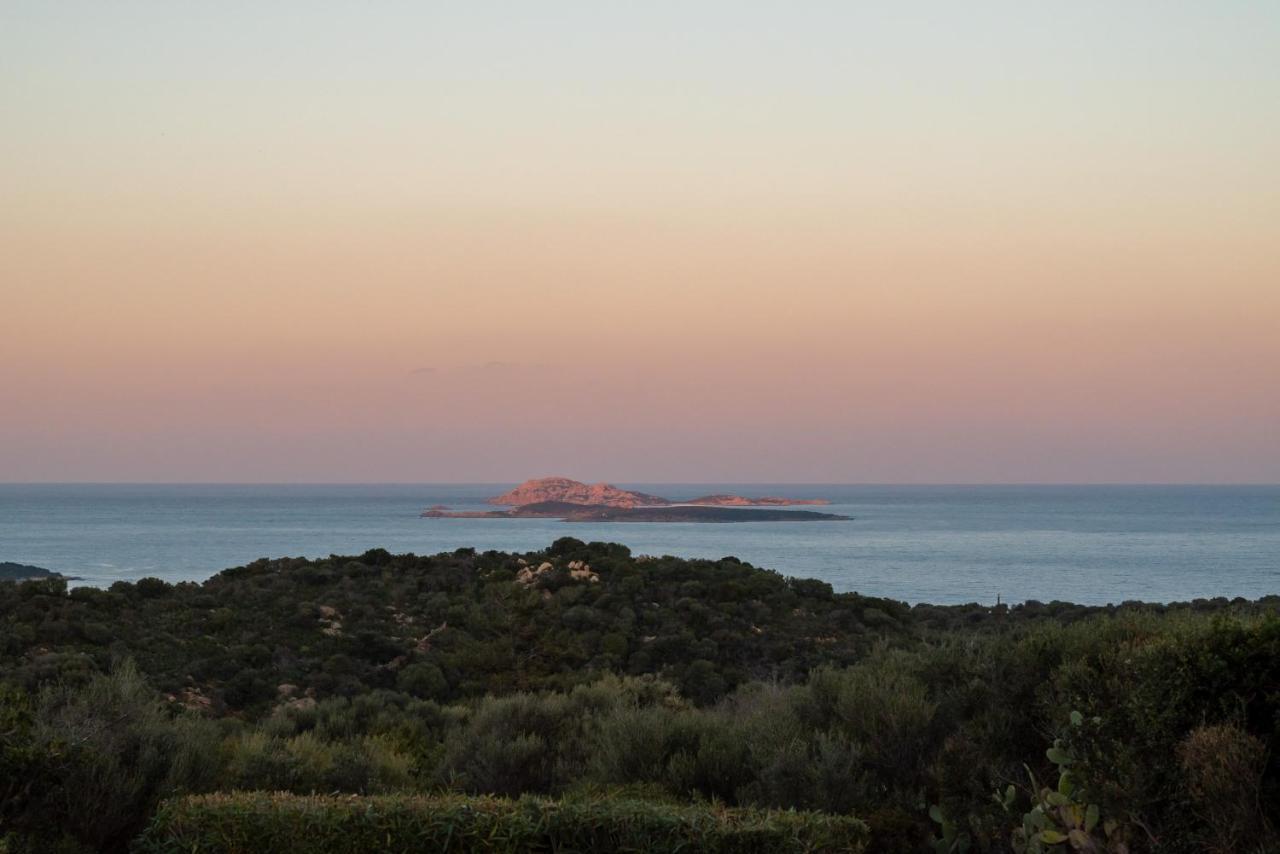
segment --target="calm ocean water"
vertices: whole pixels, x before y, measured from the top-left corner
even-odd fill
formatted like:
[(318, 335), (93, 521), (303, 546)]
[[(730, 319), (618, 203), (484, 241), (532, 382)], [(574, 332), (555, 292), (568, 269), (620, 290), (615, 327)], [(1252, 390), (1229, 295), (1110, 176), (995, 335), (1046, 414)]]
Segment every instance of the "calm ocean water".
[(426, 554), (468, 546), (509, 550), (538, 550), (560, 536), (624, 542), (636, 553), (718, 558), (729, 555), (791, 575), (824, 579), (836, 588), (916, 602), (955, 603), (1059, 599), (1087, 603), (1280, 594), (1280, 487), (1128, 486), (786, 486), (626, 484), (675, 499), (713, 492), (830, 498), (832, 511), (856, 517), (851, 522), (708, 524), (568, 523), (549, 520), (420, 519), (419, 511), (438, 502), (459, 509), (475, 508), (510, 485), (0, 485), (0, 557), (81, 576), (88, 585), (153, 576), (171, 581), (204, 579), (219, 570), (266, 556), (352, 554), (374, 547)]

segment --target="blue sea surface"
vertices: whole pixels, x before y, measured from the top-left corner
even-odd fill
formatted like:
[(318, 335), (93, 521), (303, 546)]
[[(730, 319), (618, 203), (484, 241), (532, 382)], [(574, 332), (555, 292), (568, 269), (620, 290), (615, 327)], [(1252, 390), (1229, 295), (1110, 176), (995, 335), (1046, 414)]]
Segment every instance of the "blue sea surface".
[(0, 559), (32, 564), (82, 577), (81, 583), (102, 586), (152, 575), (172, 582), (202, 580), (222, 569), (265, 557), (357, 554), (374, 547), (428, 555), (461, 547), (524, 551), (544, 548), (559, 536), (626, 543), (634, 553), (716, 558), (731, 555), (787, 575), (823, 579), (837, 589), (916, 602), (957, 603), (1055, 599), (1096, 604), (1129, 600), (1166, 601), (1280, 594), (1280, 486), (957, 486), (622, 484), (676, 499), (717, 492), (831, 499), (830, 511), (855, 517), (845, 522), (657, 523), (574, 523), (537, 519), (419, 519), (420, 510), (439, 503), (458, 509), (484, 509), (484, 500), (511, 485), (150, 485), (0, 484)]

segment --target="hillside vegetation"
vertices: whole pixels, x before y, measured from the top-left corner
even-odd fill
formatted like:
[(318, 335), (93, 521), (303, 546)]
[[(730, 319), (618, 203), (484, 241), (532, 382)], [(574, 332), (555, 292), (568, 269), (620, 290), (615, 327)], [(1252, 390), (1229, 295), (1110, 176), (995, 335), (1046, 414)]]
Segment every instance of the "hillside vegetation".
[[(193, 585), (150, 580), (69, 591), (58, 578), (0, 585), (0, 828), (11, 850), (124, 850), (143, 830), (163, 798), (240, 790), (372, 796), (537, 796), (558, 803), (652, 804), (653, 809), (792, 809), (866, 820), (872, 851), (961, 850), (1274, 851), (1280, 801), (1280, 599), (1098, 608), (1039, 602), (1013, 607), (917, 606), (833, 591), (820, 581), (790, 579), (728, 558), (712, 561), (633, 557), (624, 546), (563, 539), (535, 554), (457, 552), (427, 557), (372, 551), (358, 557), (259, 561)], [(166, 805), (145, 844), (161, 846), (175, 817), (229, 802), (196, 799)]]

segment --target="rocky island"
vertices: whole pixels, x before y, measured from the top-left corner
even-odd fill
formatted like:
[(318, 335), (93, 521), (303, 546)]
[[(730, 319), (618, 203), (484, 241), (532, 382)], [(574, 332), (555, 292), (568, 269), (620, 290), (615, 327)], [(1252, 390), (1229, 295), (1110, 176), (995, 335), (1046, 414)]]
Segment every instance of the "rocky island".
[(679, 502), (651, 494), (621, 489), (609, 483), (587, 484), (566, 478), (555, 477), (530, 480), (501, 495), (487, 500), (490, 504), (510, 506), (506, 510), (456, 511), (437, 505), (421, 513), (423, 518), (555, 518), (571, 522), (685, 522), (822, 521), (847, 520), (852, 517), (829, 513), (754, 508), (763, 507), (771, 508), (795, 504), (828, 504), (825, 499), (794, 499), (775, 497), (750, 498), (736, 495), (716, 494)]
[(622, 489), (607, 483), (588, 484), (562, 477), (548, 477), (528, 480), (508, 492), (488, 500), (489, 504), (518, 506), (546, 502), (566, 502), (581, 505), (627, 508), (683, 505), (745, 507), (754, 506), (821, 505), (830, 504), (826, 499), (796, 499), (771, 496), (753, 498), (729, 494), (714, 494), (681, 501), (676, 501), (655, 495)]

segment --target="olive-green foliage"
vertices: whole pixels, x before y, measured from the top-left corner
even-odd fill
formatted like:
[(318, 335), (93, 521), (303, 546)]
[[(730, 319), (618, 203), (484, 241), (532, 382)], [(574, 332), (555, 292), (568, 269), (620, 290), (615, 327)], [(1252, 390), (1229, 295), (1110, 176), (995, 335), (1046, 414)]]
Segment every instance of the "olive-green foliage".
[(459, 796), (305, 797), (248, 793), (192, 797), (164, 803), (135, 849), (143, 854), (243, 854), (254, 852), (446, 851), (451, 852), (618, 852), (637, 851), (762, 852), (766, 854), (797, 852), (861, 852), (866, 846), (867, 827), (856, 818), (799, 812), (770, 812), (702, 806), (679, 806), (616, 798), (589, 798), (551, 801), (530, 797), (514, 800)]
[(938, 705), (930, 699), (928, 688), (914, 670), (909, 656), (886, 651), (857, 666), (840, 671), (824, 667), (810, 676), (805, 718), (812, 726), (835, 731), (860, 743), (864, 766), (884, 789), (910, 792), (924, 769), (924, 763), (931, 752), (933, 733), (931, 725)]
[(222, 782), (225, 787), (240, 789), (263, 789), (304, 793), (321, 792), (380, 793), (412, 786), (412, 758), (401, 752), (385, 737), (366, 736), (338, 742), (325, 742), (310, 731), (282, 739), (257, 730), (234, 740), (228, 744), (229, 759)]
[(33, 737), (33, 717), (30, 697), (12, 687), (0, 684), (0, 851), (8, 850), (17, 844), (15, 839), (12, 845), (6, 842), (26, 817), (32, 791), (38, 791), (44, 785), (43, 771), (53, 757), (53, 749), (37, 745)]
[(757, 684), (745, 688), (712, 709), (665, 706), (617, 708), (591, 729), (591, 758), (584, 772), (586, 779), (615, 784), (640, 782), (658, 785), (674, 795), (713, 798), (732, 803), (845, 812), (866, 801), (866, 782), (860, 748), (843, 731), (807, 726), (802, 719), (806, 690)]
[(214, 781), (216, 742), (212, 722), (176, 718), (128, 661), (108, 675), (94, 677), (82, 686), (54, 685), (41, 692), (32, 713), (28, 739), (36, 761), (28, 771), (33, 782), (24, 792), (16, 810), (5, 810), (5, 827), (25, 840), (20, 846), (40, 850), (80, 846), (93, 851), (123, 850), (156, 802), (165, 794), (195, 790)]
[(1079, 769), (1091, 782), (1105, 813), (1160, 826), (1163, 837), (1190, 840), (1202, 835), (1201, 819), (1189, 808), (1187, 770), (1178, 763), (1178, 749), (1190, 733), (1202, 725), (1236, 724), (1271, 747), (1257, 787), (1263, 804), (1271, 804), (1270, 821), (1280, 817), (1280, 683), (1280, 619), (1273, 615), (1252, 621), (1226, 617), (1194, 618), (1182, 615), (1172, 618), (1139, 618), (1100, 623), (1087, 633), (1079, 629), (1064, 631), (1064, 661), (1056, 668), (1052, 693), (1045, 692), (1055, 721), (1064, 721), (1071, 709), (1079, 709), (1087, 721), (1097, 718), (1102, 722), (1090, 736), (1089, 749)]
[(444, 757), (436, 775), (439, 781), (471, 792), (512, 795), (528, 792), (558, 793), (582, 780), (592, 747), (587, 736), (603, 721), (620, 710), (680, 702), (671, 688), (653, 680), (612, 678), (586, 686), (579, 686), (565, 694), (520, 694), (483, 700), (446, 742)]
[(1280, 841), (1261, 808), (1261, 790), (1267, 750), (1265, 742), (1232, 723), (1199, 726), (1191, 731), (1178, 747), (1178, 758), (1185, 788), (1194, 810), (1203, 821), (1202, 842), (1210, 852), (1269, 851), (1280, 849)]

